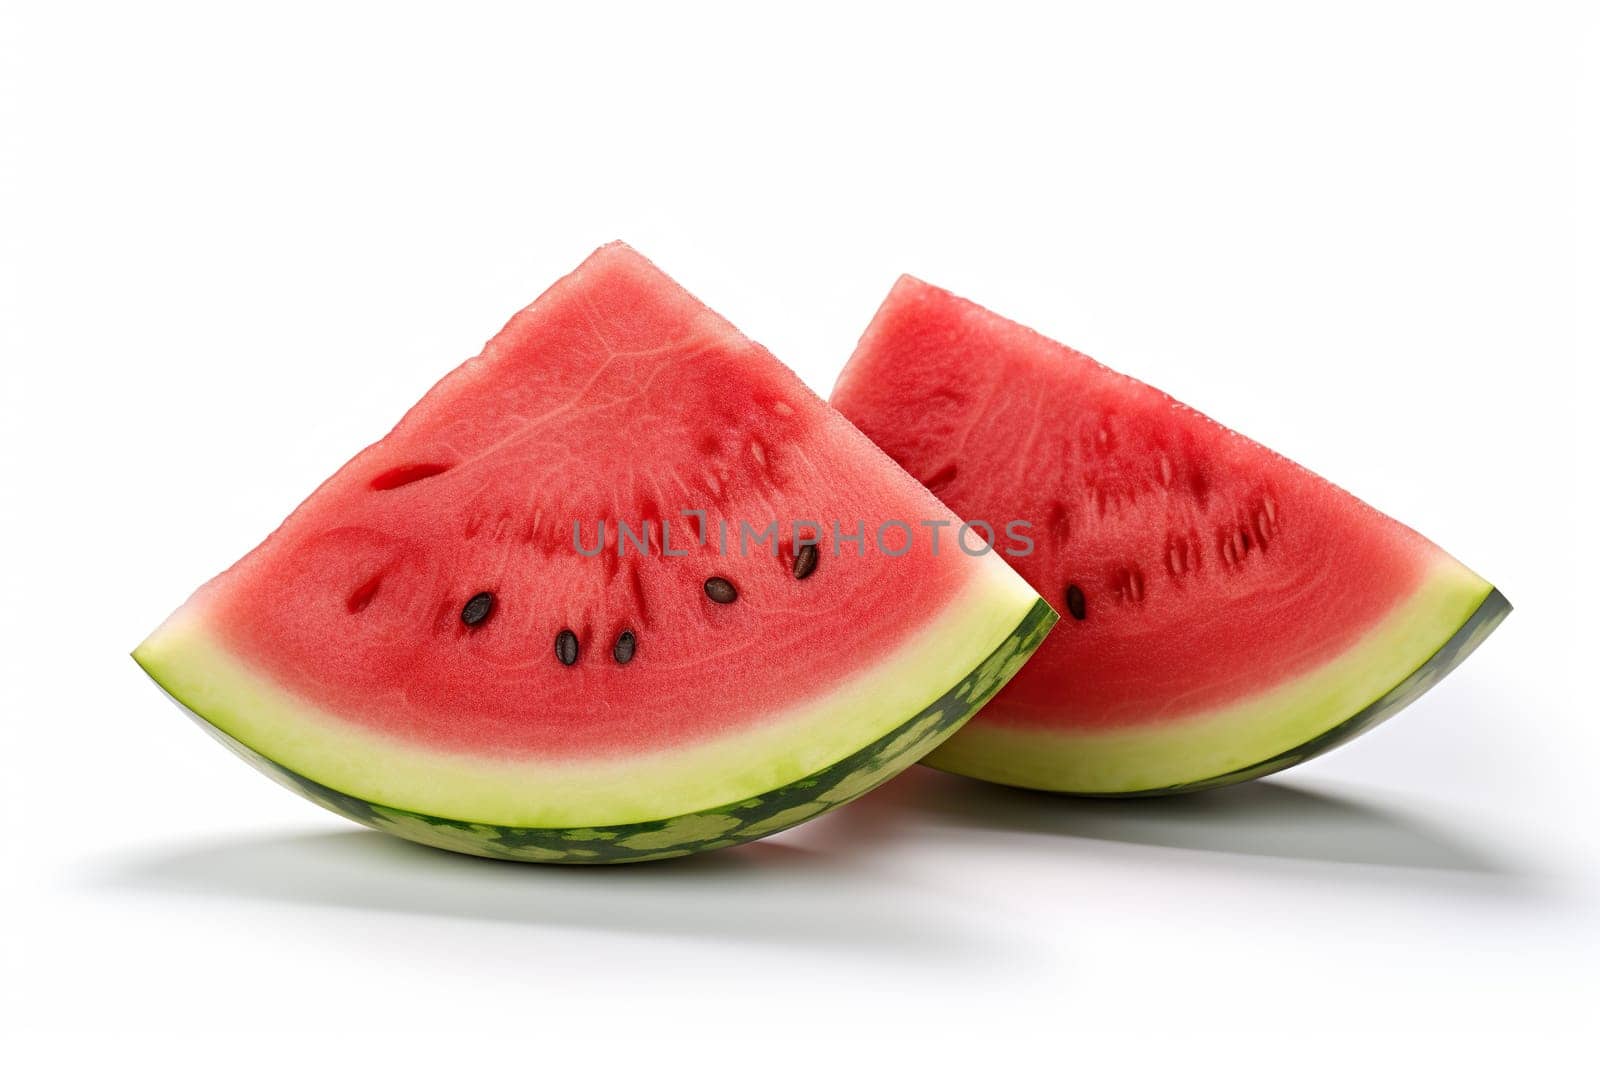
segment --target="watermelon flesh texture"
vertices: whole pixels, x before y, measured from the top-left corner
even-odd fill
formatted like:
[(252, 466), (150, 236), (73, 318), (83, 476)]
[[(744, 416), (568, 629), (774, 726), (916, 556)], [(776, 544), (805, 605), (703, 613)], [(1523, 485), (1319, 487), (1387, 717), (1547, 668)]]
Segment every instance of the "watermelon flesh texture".
[[(1022, 665), (1055, 615), (999, 558), (932, 552), (915, 543), (895, 557), (841, 536), (888, 521), (951, 520), (948, 511), (778, 363), (628, 247), (607, 245), (512, 320), (481, 354), (442, 379), (388, 435), (342, 467), (254, 551), (201, 589), (134, 653), (155, 680), (238, 753), (319, 804), (409, 839), (481, 855), (565, 863), (659, 858), (757, 838), (849, 800), (930, 751)], [(815, 570), (797, 579), (796, 557), (816, 536)]]
[[(1190, 790), (1261, 776), (1324, 751), (1394, 713), (1465, 657), (1511, 608), (1502, 595), (1427, 539), (1291, 462), (1150, 387), (950, 293), (908, 277), (896, 284), (834, 387), (833, 404), (960, 515), (995, 526), (1024, 520), (1032, 551), (1008, 559), (1063, 616), (1055, 635), (982, 714), (926, 760), (938, 768), (1014, 785), (1089, 795)], [(998, 540), (1019, 552), (1026, 546), (1001, 533)]]

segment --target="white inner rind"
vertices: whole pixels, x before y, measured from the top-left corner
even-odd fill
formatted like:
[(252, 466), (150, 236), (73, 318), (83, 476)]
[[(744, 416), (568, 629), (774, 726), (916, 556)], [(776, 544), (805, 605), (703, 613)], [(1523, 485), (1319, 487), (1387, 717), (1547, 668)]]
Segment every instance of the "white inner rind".
[(986, 555), (961, 593), (898, 648), (821, 696), (796, 705), (750, 709), (750, 726), (706, 740), (635, 754), (595, 759), (506, 758), (436, 751), (392, 738), (304, 701), (231, 654), (209, 626), (202, 603), (181, 609), (134, 652), (134, 658), (173, 697), (220, 730), (267, 758), (315, 782), (373, 803), (443, 818), (505, 826), (562, 828), (627, 824), (667, 818), (733, 803), (802, 780), (859, 751), (903, 724), (954, 687), (1008, 638), (1039, 599), (1034, 591), (1002, 562)]
[(997, 726), (981, 714), (923, 761), (934, 767), (995, 782), (1044, 790), (1083, 793), (1120, 793), (1169, 788), (1232, 773), (1273, 758), (1321, 736), (1380, 699), (1434, 655), (1471, 616), (1492, 590), (1489, 584), (1453, 560), (1445, 559), (1433, 567), (1417, 589), (1347, 650), (1316, 669), (1262, 693), (1171, 719), (1124, 728), (1092, 730)]

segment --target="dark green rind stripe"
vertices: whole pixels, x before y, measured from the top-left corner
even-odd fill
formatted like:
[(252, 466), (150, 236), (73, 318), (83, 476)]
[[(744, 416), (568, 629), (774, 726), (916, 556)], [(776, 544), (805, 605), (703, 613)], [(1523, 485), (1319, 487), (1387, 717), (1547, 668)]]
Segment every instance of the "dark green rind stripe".
[(537, 828), (476, 824), (388, 807), (340, 792), (293, 772), (238, 742), (174, 698), (193, 718), (222, 743), (270, 777), (313, 802), (361, 824), (431, 846), (483, 857), (522, 861), (584, 864), (633, 862), (676, 857), (750, 841), (791, 827), (851, 800), (885, 782), (929, 752), (974, 715), (1024, 664), (1058, 619), (1055, 611), (1041, 598), (1004, 641), (960, 683), (895, 730), (852, 755), (807, 778), (743, 801), (658, 821), (585, 828)]
[(1320, 735), (1274, 757), (1235, 771), (1198, 781), (1155, 789), (1118, 793), (1070, 793), (1088, 798), (1126, 799), (1197, 792), (1252, 780), (1292, 767), (1340, 746), (1392, 717), (1436, 684), (1469, 656), (1512, 610), (1512, 605), (1498, 589), (1491, 588), (1490, 592), (1461, 627), (1426, 661), (1387, 693), (1349, 718)]

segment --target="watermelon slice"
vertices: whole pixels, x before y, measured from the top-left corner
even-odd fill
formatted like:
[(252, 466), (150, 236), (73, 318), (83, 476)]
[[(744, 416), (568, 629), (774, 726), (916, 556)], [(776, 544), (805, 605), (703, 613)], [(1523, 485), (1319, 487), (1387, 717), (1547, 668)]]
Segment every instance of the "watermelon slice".
[(498, 858), (559, 862), (607, 862), (662, 858), (758, 838), (848, 801), (917, 760), (959, 726), (1020, 667), (1054, 622), (1054, 612), (1001, 560), (855, 536), (887, 522), (951, 521), (949, 512), (777, 362), (625, 245), (607, 245), (514, 318), (485, 350), (444, 378), (389, 433), (334, 474), (252, 553), (203, 587), (133, 653), (153, 679), (236, 752), (313, 801), (367, 825), (438, 847)]
[(1000, 551), (1063, 615), (1055, 635), (985, 711), (926, 761), (939, 768), (1012, 785), (1087, 794), (1159, 793), (1216, 786), (1272, 773), (1336, 746), (1398, 711), (1461, 661), (1511, 609), (1502, 594), (1426, 539), (1304, 469), (1151, 388), (943, 290), (906, 277), (891, 291), (836, 385), (832, 403), (964, 518), (991, 523)]

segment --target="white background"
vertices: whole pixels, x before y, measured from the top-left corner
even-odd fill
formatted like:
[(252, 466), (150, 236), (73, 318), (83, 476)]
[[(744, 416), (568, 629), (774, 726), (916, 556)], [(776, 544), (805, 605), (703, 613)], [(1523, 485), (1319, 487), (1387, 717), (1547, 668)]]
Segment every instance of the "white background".
[[(496, 1053), (538, 1062), (613, 1058), (857, 1061), (872, 1053), (1025, 1062), (1361, 1056), (1365, 1062), (1589, 1050), (1597, 985), (1595, 585), (1595, 221), (1596, 40), (1572, 5), (945, 6), (275, 5), (7, 5), (0, 26), (0, 281), (3, 285), (0, 594), (4, 760), (0, 1040), (28, 1063), (66, 1058), (85, 1041), (182, 1061), (250, 1060), (319, 1045), (370, 1061)], [(125, 653), (196, 585), (249, 548), (298, 500), (558, 275), (612, 237), (626, 238), (825, 392), (878, 302), (902, 270), (950, 287), (1144, 378), (1327, 475), (1423, 531), (1503, 587), (1519, 609), (1476, 657), (1421, 703), (1359, 743), (1266, 782), (1170, 803), (1056, 803), (916, 770), (851, 808), (775, 839), (702, 859), (609, 871), (518, 867), (431, 853), (345, 824), (247, 771), (168, 706)]]

